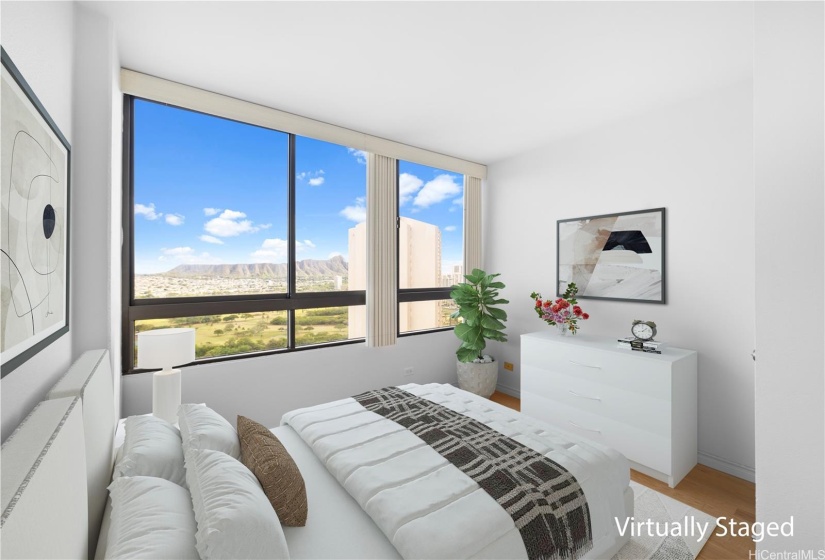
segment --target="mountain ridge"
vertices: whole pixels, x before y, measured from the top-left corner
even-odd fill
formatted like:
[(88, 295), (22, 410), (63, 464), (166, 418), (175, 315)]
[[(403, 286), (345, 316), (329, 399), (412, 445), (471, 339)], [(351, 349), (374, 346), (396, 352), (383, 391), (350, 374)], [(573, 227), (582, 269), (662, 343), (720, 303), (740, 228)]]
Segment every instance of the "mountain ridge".
[[(287, 263), (239, 263), (237, 264), (181, 264), (170, 270), (156, 275), (174, 277), (196, 277), (201, 276), (239, 278), (285, 278), (287, 274)], [(348, 276), (348, 263), (342, 256), (337, 255), (327, 260), (311, 259), (305, 259), (296, 262), (296, 277), (325, 277)]]

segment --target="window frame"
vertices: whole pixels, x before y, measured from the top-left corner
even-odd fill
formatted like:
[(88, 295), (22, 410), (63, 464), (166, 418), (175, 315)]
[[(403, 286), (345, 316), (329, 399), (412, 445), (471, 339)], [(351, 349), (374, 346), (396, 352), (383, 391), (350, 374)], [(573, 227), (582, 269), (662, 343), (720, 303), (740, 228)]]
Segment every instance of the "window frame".
[[(135, 321), (149, 319), (162, 319), (240, 313), (287, 311), (287, 348), (198, 359), (191, 364), (203, 364), (365, 342), (364, 337), (300, 346), (296, 346), (295, 310), (366, 305), (366, 290), (323, 292), (298, 292), (296, 288), (296, 232), (295, 228), (296, 192), (295, 144), (296, 133), (277, 131), (288, 135), (287, 237), (288, 243), (287, 289), (286, 293), (195, 296), (175, 298), (135, 299), (134, 294), (134, 240), (134, 100), (140, 100), (227, 120), (232, 119), (125, 93), (123, 107), (123, 140), (122, 153), (123, 161), (122, 178), (123, 184), (121, 264), (121, 322), (122, 376), (150, 371), (134, 367)], [(266, 127), (241, 121), (234, 121), (251, 126)]]
[(402, 332), (400, 306), (403, 303), (426, 301), (436, 301), (450, 299), (451, 287), (411, 288), (400, 288), (400, 281), (401, 262), (400, 255), (400, 222), (401, 218), (400, 207), (400, 160), (395, 159), (396, 183), (396, 281), (397, 305), (399, 310), (396, 314), (396, 333), (398, 338), (452, 330), (455, 326), (448, 326)]

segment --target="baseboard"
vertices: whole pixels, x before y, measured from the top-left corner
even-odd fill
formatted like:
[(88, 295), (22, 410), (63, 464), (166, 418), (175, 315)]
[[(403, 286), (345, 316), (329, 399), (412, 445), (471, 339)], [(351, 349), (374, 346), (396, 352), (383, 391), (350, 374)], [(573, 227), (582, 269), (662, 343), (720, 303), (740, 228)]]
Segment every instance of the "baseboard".
[(497, 390), (510, 396), (520, 399), (520, 390), (509, 387), (501, 384), (497, 384), (496, 389)]
[(755, 469), (741, 464), (731, 462), (720, 457), (708, 453), (698, 452), (698, 462), (704, 465), (742, 479), (755, 483)]

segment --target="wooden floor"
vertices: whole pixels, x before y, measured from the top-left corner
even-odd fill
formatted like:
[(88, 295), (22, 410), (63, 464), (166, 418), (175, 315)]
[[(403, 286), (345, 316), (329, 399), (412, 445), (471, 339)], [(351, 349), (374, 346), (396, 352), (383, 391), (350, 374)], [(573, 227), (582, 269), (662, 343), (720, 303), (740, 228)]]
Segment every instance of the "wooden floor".
[[(676, 489), (670, 489), (667, 484), (635, 471), (631, 470), (631, 479), (636, 482), (716, 517), (724, 517), (750, 523), (755, 522), (755, 484), (702, 465), (697, 465), (678, 485)], [(713, 534), (700, 553), (697, 560), (748, 560), (750, 552), (755, 551), (755, 544), (747, 537), (721, 537)], [(491, 396), (491, 400), (516, 410), (520, 410), (520, 400), (516, 398), (497, 391)]]

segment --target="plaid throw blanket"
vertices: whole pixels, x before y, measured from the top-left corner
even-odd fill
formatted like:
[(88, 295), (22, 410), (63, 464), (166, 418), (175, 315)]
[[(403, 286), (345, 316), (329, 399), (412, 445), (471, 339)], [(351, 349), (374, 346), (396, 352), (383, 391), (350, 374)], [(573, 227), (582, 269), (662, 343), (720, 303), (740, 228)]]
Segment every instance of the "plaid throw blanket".
[(583, 492), (573, 475), (557, 463), (469, 417), (395, 387), (365, 392), (353, 398), (366, 409), (404, 426), (473, 480), (493, 498), (512, 518), (521, 534), (529, 559), (579, 558), (592, 547), (590, 511)]

